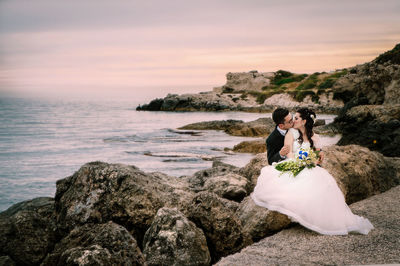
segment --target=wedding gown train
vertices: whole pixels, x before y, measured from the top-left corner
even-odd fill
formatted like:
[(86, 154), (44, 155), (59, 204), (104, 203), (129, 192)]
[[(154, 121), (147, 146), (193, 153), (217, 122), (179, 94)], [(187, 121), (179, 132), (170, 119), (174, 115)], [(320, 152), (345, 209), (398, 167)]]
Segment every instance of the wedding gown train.
[[(283, 173), (275, 169), (275, 166), (267, 166), (262, 169), (255, 188), (251, 196), (255, 203), (260, 206), (282, 213), (290, 217), (292, 221), (298, 222), (305, 227), (322, 234), (329, 235), (344, 235), (350, 232), (357, 232), (363, 234), (367, 234), (373, 227), (369, 220), (358, 215), (354, 215), (346, 203), (344, 197), (335, 180), (325, 169), (318, 166), (310, 169), (306, 168), (295, 177), (287, 173)], [(298, 130), (290, 129), (294, 137), (293, 149), (293, 153), (296, 154), (300, 148), (306, 149), (310, 147), (310, 143), (304, 142), (300, 145), (297, 140), (299, 136)]]

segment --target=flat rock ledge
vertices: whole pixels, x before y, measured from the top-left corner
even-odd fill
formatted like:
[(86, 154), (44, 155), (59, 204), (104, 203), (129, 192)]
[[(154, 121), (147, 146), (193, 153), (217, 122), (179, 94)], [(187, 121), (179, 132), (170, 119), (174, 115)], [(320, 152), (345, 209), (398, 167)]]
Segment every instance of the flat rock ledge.
[(259, 242), (245, 248), (239, 253), (225, 257), (216, 264), (220, 266), (227, 265), (300, 265), (353, 265), (376, 264), (396, 264), (400, 263), (400, 256), (398, 251), (400, 250), (400, 186), (397, 186), (384, 193), (369, 198), (359, 202), (355, 203), (350, 206), (354, 213), (366, 217), (371, 221), (375, 228), (368, 235), (352, 234), (344, 236), (324, 236), (310, 231), (299, 225), (293, 227), (282, 231), (270, 237), (265, 238)]

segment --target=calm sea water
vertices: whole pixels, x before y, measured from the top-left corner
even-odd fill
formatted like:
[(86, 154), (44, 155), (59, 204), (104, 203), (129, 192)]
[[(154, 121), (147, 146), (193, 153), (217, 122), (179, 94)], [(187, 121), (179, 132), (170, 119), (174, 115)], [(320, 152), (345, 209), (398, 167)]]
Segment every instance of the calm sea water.
[[(0, 212), (20, 201), (42, 196), (54, 196), (56, 188), (55, 181), (71, 175), (85, 163), (98, 160), (111, 163), (121, 163), (134, 165), (147, 172), (159, 171), (174, 176), (190, 175), (199, 170), (211, 167), (212, 162), (206, 159), (219, 156), (222, 161), (239, 166), (244, 166), (254, 155), (242, 154), (229, 155), (223, 152), (224, 147), (231, 148), (240, 142), (252, 138), (232, 137), (220, 131), (202, 131), (197, 134), (182, 134), (176, 128), (191, 123), (205, 121), (235, 119), (251, 121), (261, 117), (270, 117), (272, 114), (261, 114), (229, 112), (138, 112), (134, 109), (140, 103), (127, 100), (98, 100), (94, 101), (74, 100), (47, 100), (12, 98), (0, 98)], [(338, 138), (326, 138), (325, 143), (335, 143)], [(333, 120), (333, 116), (325, 115), (318, 118), (326, 118), (328, 123)]]

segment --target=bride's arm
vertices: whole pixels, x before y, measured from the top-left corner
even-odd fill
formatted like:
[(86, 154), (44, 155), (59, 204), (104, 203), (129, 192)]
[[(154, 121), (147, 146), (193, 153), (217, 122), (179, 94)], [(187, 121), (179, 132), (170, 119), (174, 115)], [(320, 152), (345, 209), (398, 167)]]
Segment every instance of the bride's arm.
[(289, 130), (285, 136), (284, 145), (289, 147), (289, 153), (287, 154), (287, 158), (292, 158), (292, 159), (294, 158), (293, 149), (293, 140), (294, 140), (292, 132)]
[(315, 149), (318, 151), (319, 151), (319, 155), (320, 159), (318, 163), (318, 164), (322, 163), (322, 162), (324, 158), (324, 153), (321, 148), (322, 147), (321, 145), (320, 138), (318, 134), (314, 134), (312, 137), (314, 144)]

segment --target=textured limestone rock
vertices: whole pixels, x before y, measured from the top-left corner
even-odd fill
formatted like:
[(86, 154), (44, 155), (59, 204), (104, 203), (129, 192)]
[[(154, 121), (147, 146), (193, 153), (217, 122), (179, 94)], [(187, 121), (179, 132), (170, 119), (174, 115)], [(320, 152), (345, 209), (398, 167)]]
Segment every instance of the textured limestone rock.
[(266, 146), (265, 139), (258, 139), (260, 140), (249, 141), (245, 141), (241, 142), (233, 147), (233, 151), (243, 153), (251, 153), (255, 154), (260, 153), (265, 153), (266, 151)]
[(400, 149), (398, 148), (400, 145), (400, 105), (359, 105), (350, 108), (338, 117), (335, 120), (335, 124), (342, 132), (342, 137), (338, 144), (340, 145), (357, 144), (380, 152), (386, 156), (395, 157), (400, 157)]
[[(56, 226), (55, 219), (53, 215), (54, 207), (54, 199), (50, 198), (36, 198), (36, 199), (25, 201), (14, 205), (0, 214), (0, 255), (6, 255), (17, 264), (26, 265), (35, 265), (39, 264), (53, 247), (56, 241)], [(4, 257), (5, 261), (10, 260)]]
[(291, 222), (289, 218), (285, 215), (278, 212), (268, 210), (268, 209), (259, 206), (258, 207), (250, 197), (246, 197), (239, 205), (236, 214), (241, 222), (243, 227), (243, 232), (244, 232), (252, 237), (253, 241), (257, 241), (269, 235), (271, 235), (289, 226)]
[(154, 219), (152, 224), (145, 234), (143, 246), (143, 251), (148, 265), (209, 265), (211, 260), (210, 254), (207, 245), (206, 239), (202, 231), (196, 227), (194, 223), (190, 221), (180, 212), (175, 208), (163, 208), (158, 210), (157, 214)]
[(205, 190), (204, 186), (206, 181), (211, 178), (216, 177), (223, 176), (229, 174), (236, 174), (239, 172), (239, 168), (235, 166), (231, 165), (218, 161), (214, 161), (212, 167), (207, 169), (196, 172), (194, 175), (186, 177), (187, 182), (188, 182), (190, 189), (194, 191), (195, 192), (199, 192)]
[(204, 189), (208, 191), (212, 192), (223, 198), (224, 198), (238, 202), (240, 202), (247, 194), (246, 188), (248, 187), (248, 180), (244, 177), (240, 175), (233, 173), (228, 173), (224, 175), (212, 177), (206, 180), (204, 184)]
[(124, 226), (140, 241), (150, 224), (158, 209), (164, 206), (170, 206), (181, 207), (191, 200), (192, 194), (184, 180), (159, 173), (147, 174), (133, 166), (118, 164), (110, 164), (98, 162), (83, 165), (73, 176), (57, 181), (56, 204), (57, 220), (60, 228), (66, 232), (79, 225), (87, 223), (103, 223), (109, 221), (114, 221)]
[(194, 197), (192, 202), (188, 209), (187, 217), (195, 223), (198, 227), (202, 229), (207, 239), (208, 246), (213, 262), (217, 261), (220, 257), (237, 252), (238, 251), (252, 242), (248, 235), (243, 233), (243, 229), (240, 221), (235, 214), (238, 204), (228, 200), (220, 198), (216, 194), (207, 192), (200, 192)]
[(386, 158), (377, 152), (373, 152), (366, 148), (356, 145), (340, 146), (334, 145), (329, 147), (325, 151), (326, 156), (322, 165), (336, 180), (344, 195), (348, 204), (361, 200), (380, 193), (400, 184), (400, 175), (397, 167), (390, 158)]
[(268, 165), (267, 153), (265, 152), (266, 153), (261, 153), (256, 155), (246, 166), (240, 169), (240, 174), (245, 177), (250, 181), (248, 191), (253, 191), (254, 188), (257, 182), (257, 179), (260, 174), (262, 168)]
[(234, 73), (230, 72), (226, 74), (226, 80), (227, 78), (226, 84), (221, 87), (214, 88), (214, 92), (220, 92), (229, 90), (233, 92), (238, 91), (261, 91), (263, 87), (270, 85), (272, 79), (276, 74), (272, 72), (262, 73), (257, 72), (259, 71), (251, 71), (249, 72), (236, 72)]
[(145, 260), (135, 240), (125, 228), (112, 222), (108, 222), (103, 224), (88, 224), (74, 229), (56, 245), (52, 253), (47, 256), (42, 265), (130, 265), (145, 265)]

